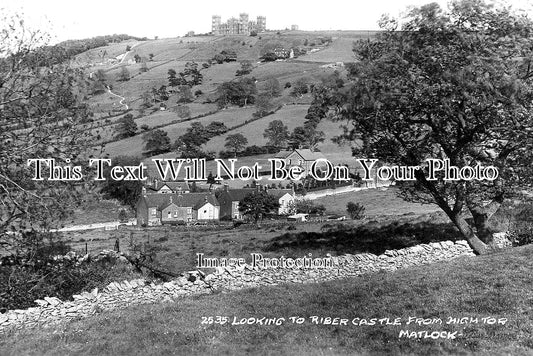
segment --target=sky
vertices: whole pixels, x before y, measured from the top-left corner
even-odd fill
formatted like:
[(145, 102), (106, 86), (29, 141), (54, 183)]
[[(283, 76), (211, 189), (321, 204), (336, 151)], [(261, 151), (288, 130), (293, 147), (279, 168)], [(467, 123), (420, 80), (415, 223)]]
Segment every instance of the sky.
[[(124, 33), (135, 36), (153, 38), (157, 36), (161, 38), (182, 36), (189, 31), (204, 33), (211, 31), (211, 15), (221, 15), (223, 22), (232, 16), (237, 17), (242, 12), (248, 13), (251, 20), (259, 16), (266, 16), (267, 29), (275, 30), (289, 28), (294, 24), (302, 30), (374, 30), (378, 28), (377, 23), (381, 15), (387, 13), (397, 18), (409, 6), (419, 6), (433, 1), (429, 0), (347, 0), (311, 1), (266, 0), (260, 1), (240, 0), (234, 1), (212, 0), (185, 1), (113, 0), (68, 1), (54, 0), (0, 0), (0, 9), (23, 13), (28, 24), (46, 31), (51, 34), (53, 43), (69, 39), (79, 39), (103, 35)], [(505, 1), (519, 8), (531, 8), (530, 0)], [(447, 0), (432, 0), (446, 7)]]

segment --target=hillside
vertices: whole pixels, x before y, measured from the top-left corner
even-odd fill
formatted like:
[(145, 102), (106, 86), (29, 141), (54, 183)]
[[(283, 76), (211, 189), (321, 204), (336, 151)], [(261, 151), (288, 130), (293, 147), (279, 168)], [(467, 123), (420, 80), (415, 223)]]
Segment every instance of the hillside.
[[(167, 132), (172, 144), (194, 121), (206, 125), (214, 121), (221, 121), (231, 130), (227, 133), (213, 138), (202, 147), (205, 151), (218, 152), (223, 149), (225, 139), (229, 134), (241, 133), (248, 139), (249, 145), (263, 145), (267, 143), (262, 133), (272, 120), (282, 120), (291, 131), (297, 126), (301, 126), (312, 99), (312, 95), (294, 96), (290, 87), (299, 80), (303, 80), (309, 85), (325, 82), (337, 71), (342, 79), (344, 75), (344, 67), (325, 68), (323, 64), (353, 61), (352, 48), (353, 41), (374, 35), (367, 32), (345, 31), (317, 32), (289, 31), (278, 33), (263, 33), (258, 36), (188, 37), (140, 41), (130, 40), (90, 50), (76, 56), (75, 63), (88, 67), (87, 73), (93, 82), (97, 76), (101, 76), (104, 84), (112, 90), (89, 96), (88, 102), (94, 113), (95, 152), (104, 146), (103, 154), (112, 157), (120, 155), (141, 155), (144, 149), (143, 133), (159, 127)], [(262, 91), (268, 80), (277, 79), (283, 91), (273, 102), (282, 108), (271, 115), (255, 120), (252, 114), (257, 110), (253, 104), (243, 107), (232, 106), (222, 112), (214, 102), (218, 85), (238, 79), (235, 74), (243, 60), (251, 61), (253, 68), (248, 77), (255, 78), (258, 89)], [(168, 72), (171, 68), (178, 73), (184, 71), (186, 64), (195, 61), (203, 77), (203, 82), (190, 88), (195, 95), (190, 103), (178, 103), (179, 93), (168, 86)], [(325, 155), (343, 162), (351, 156), (350, 147), (340, 148), (331, 142), (332, 138), (340, 133), (339, 124), (323, 121), (318, 128), (325, 132), (326, 138), (318, 147)], [(274, 48), (301, 48), (308, 52), (293, 59), (261, 63), (259, 57)], [(139, 129), (134, 137), (119, 140), (115, 138), (119, 120), (126, 112), (132, 114)], [(167, 85), (168, 98), (147, 109), (142, 108), (147, 98), (154, 95), (152, 91)], [(237, 61), (203, 66), (223, 50), (236, 52)], [(118, 80), (125, 69), (129, 75), (129, 81)], [(186, 117), (178, 115), (185, 105), (190, 115)], [(159, 110), (159, 106), (165, 104), (165, 111)], [(142, 60), (136, 64), (135, 58)]]

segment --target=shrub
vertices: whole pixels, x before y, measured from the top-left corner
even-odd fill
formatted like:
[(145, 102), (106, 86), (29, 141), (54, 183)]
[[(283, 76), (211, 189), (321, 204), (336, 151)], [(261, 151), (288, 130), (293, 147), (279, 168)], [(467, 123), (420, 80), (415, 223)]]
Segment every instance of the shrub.
[(0, 294), (0, 306), (9, 309), (21, 309), (35, 306), (34, 300), (50, 296), (66, 300), (83, 291), (90, 291), (96, 287), (103, 288), (112, 281), (117, 280), (134, 278), (129, 266), (115, 260), (107, 259), (91, 262), (84, 262), (80, 264), (70, 260), (55, 260), (49, 257), (47, 260), (34, 264), (20, 264), (0, 266), (0, 285), (5, 286)]
[(350, 201), (347, 205), (347, 209), (346, 209), (351, 218), (355, 220), (359, 220), (364, 218), (364, 214), (365, 208), (362, 204), (351, 202)]

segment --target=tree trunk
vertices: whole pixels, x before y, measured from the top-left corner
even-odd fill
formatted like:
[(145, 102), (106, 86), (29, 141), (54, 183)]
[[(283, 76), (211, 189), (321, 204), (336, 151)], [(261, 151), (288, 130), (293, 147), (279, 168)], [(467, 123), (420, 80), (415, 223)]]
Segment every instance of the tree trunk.
[(480, 255), (487, 254), (490, 250), (489, 246), (478, 237), (471, 227), (461, 215), (453, 213), (448, 215), (454, 224), (465, 238), (470, 246), (474, 251), (475, 255)]

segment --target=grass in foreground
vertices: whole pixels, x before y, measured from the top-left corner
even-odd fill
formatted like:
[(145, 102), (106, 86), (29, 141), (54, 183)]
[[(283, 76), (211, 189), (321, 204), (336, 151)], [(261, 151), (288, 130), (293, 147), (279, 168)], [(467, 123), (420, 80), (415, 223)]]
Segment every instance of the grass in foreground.
[[(193, 298), (183, 299), (173, 303), (136, 307), (102, 314), (80, 321), (70, 323), (59, 330), (24, 331), (0, 337), (0, 355), (52, 354), (106, 354), (121, 355), (170, 354), (321, 354), (417, 354), (421, 355), (448, 354), (503, 354), (524, 355), (533, 353), (532, 266), (533, 245), (486, 256), (473, 258), (460, 258), (453, 261), (403, 270), (392, 273), (379, 273), (351, 279), (312, 285), (287, 285)], [(201, 325), (202, 317), (227, 315), (230, 320), (253, 317), (286, 318), (293, 316), (305, 317), (306, 321), (301, 326), (287, 321), (281, 325)], [(313, 325), (307, 321), (313, 315), (326, 317), (357, 318), (401, 318), (403, 326), (353, 326)], [(459, 335), (456, 340), (398, 338), (401, 329), (434, 331), (438, 330), (457, 331)], [(446, 325), (447, 317), (491, 317), (509, 319), (505, 325), (478, 324)], [(441, 318), (444, 324), (422, 326), (404, 325), (409, 317)]]

